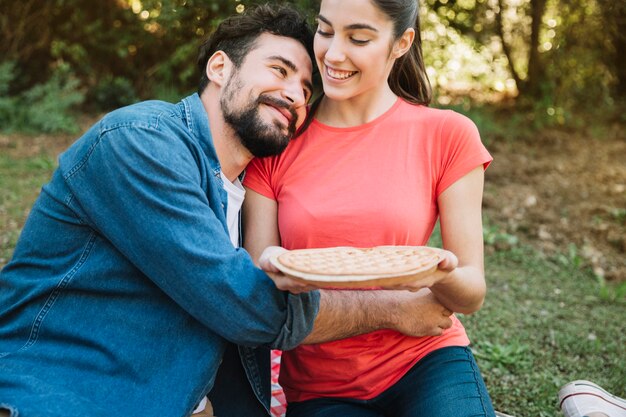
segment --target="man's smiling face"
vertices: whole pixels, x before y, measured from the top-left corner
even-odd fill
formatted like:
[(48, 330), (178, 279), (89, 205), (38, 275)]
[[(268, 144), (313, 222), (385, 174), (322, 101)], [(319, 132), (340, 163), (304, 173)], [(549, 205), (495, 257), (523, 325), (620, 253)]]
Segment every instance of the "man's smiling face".
[(303, 122), (306, 116), (306, 105), (311, 96), (311, 84), (312, 62), (305, 48), (297, 41), (291, 38), (262, 33), (256, 41), (254, 46), (244, 59), (240, 67), (234, 69), (224, 87), (221, 102), (225, 121), (235, 130), (244, 146), (255, 156), (261, 157), (275, 155), (282, 152), (297, 129)]

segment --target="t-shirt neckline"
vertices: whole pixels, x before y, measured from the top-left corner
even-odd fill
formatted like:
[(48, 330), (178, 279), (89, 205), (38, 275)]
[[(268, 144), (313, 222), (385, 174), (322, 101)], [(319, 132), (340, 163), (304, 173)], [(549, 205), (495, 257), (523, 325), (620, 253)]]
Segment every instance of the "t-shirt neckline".
[(399, 97), (397, 97), (395, 103), (388, 109), (383, 113), (372, 120), (368, 122), (356, 126), (342, 127), (337, 127), (328, 125), (314, 118), (311, 124), (315, 126), (329, 131), (342, 132), (356, 131), (369, 128), (378, 124), (382, 122), (393, 114), (396, 110), (404, 101)]

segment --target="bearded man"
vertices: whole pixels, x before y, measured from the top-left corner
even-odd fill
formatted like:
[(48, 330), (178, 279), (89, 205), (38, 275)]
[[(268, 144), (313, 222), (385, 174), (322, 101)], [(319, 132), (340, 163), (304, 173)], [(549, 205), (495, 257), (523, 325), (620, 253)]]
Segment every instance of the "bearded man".
[(269, 416), (269, 348), (287, 350), (303, 342), (318, 343), (386, 327), (409, 333), (421, 333), (420, 322), (407, 313), (413, 303), (412, 298), (370, 294), (351, 299), (349, 291), (332, 294), (316, 291), (295, 294), (278, 289), (270, 277), (239, 246), (239, 209), (244, 195), (239, 178), (252, 157), (280, 153), (305, 119), (307, 103), (312, 93), (312, 34), (304, 18), (290, 7), (265, 5), (225, 20), (202, 47), (198, 63), (202, 74), (199, 92), (175, 104), (149, 100), (111, 112), (92, 127), (59, 157), (59, 166), (33, 206), (9, 264), (0, 272), (0, 416), (188, 416), (211, 390), (225, 393), (211, 398), (220, 416)]

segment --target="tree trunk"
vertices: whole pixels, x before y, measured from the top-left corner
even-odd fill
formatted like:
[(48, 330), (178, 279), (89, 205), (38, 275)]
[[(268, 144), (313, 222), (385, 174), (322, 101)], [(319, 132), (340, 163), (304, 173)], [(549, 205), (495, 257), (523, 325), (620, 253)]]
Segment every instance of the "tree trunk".
[(539, 34), (541, 27), (542, 18), (545, 10), (546, 0), (531, 0), (531, 16), (532, 20), (531, 25), (531, 32), (529, 44), (528, 71), (528, 75), (526, 81), (526, 92), (533, 97), (539, 97), (541, 94), (540, 84), (541, 86), (541, 78), (544, 71), (544, 66), (539, 51)]
[(528, 72), (524, 80), (515, 67), (512, 59), (511, 48), (506, 41), (504, 35), (504, 28), (502, 20), (502, 15), (504, 12), (504, 7), (503, 0), (498, 0), (498, 5), (499, 9), (495, 14), (497, 34), (500, 38), (504, 54), (507, 58), (511, 74), (516, 83), (517, 88), (520, 96), (539, 97), (541, 94), (540, 88), (541, 78), (544, 74), (544, 67), (539, 52), (539, 34), (541, 27), (541, 23), (546, 4), (546, 0), (530, 0), (531, 8), (531, 19), (532, 17), (530, 40), (529, 38)]
[(614, 11), (614, 17), (616, 22), (616, 26), (613, 34), (614, 56), (614, 70), (617, 81), (614, 92), (616, 96), (622, 99), (626, 99), (626, 5), (622, 3), (623, 4), (617, 4)]
[(496, 24), (496, 30), (501, 42), (503, 52), (508, 62), (508, 66), (520, 94), (523, 88), (523, 81), (520, 76), (514, 65), (512, 58), (511, 49), (509, 45), (506, 41), (504, 35), (504, 28), (502, 19), (503, 9), (503, 0), (498, 0), (498, 9), (495, 14)]

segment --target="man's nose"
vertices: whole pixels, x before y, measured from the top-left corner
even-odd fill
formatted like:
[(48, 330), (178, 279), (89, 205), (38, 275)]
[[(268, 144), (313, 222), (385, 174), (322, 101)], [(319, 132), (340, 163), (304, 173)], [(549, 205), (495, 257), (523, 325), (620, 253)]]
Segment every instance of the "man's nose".
[(302, 85), (298, 82), (294, 81), (289, 84), (282, 92), (283, 98), (287, 100), (294, 108), (298, 108), (306, 105), (306, 99), (304, 91)]

